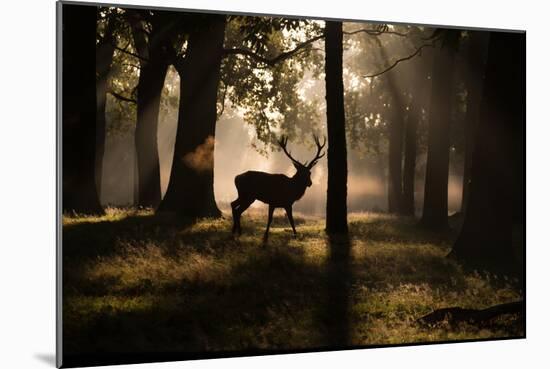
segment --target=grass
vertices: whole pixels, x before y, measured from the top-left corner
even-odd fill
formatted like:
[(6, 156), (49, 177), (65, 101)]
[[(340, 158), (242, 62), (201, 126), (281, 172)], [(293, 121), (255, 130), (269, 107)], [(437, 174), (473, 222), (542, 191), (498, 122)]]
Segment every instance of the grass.
[(275, 217), (268, 244), (263, 244), (262, 238), (266, 217), (262, 212), (242, 217), (243, 236), (232, 237), (230, 219), (205, 219), (192, 223), (178, 221), (168, 216), (156, 216), (147, 210), (109, 209), (103, 217), (64, 216), (63, 222), (64, 272), (64, 319), (65, 353), (70, 354), (105, 352), (222, 351), (296, 349), (327, 347), (335, 345), (372, 345), (523, 336), (524, 328), (521, 318), (509, 316), (482, 327), (467, 325), (453, 326), (443, 323), (435, 327), (421, 327), (415, 320), (437, 308), (453, 306), (480, 308), (523, 298), (519, 282), (513, 278), (497, 277), (482, 271), (466, 271), (446, 257), (455, 233), (433, 234), (417, 228), (414, 219), (374, 214), (350, 214), (350, 238), (331, 239), (324, 234), (322, 220), (296, 216), (298, 236), (294, 237), (282, 214)]

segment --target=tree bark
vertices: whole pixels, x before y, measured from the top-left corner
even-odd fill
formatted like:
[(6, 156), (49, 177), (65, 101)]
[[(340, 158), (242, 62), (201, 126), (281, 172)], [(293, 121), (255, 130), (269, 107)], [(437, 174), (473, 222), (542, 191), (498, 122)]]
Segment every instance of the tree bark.
[(416, 164), (417, 144), (417, 138), (418, 124), (421, 119), (421, 108), (417, 103), (413, 102), (409, 111), (409, 115), (406, 123), (405, 136), (404, 164), (403, 173), (403, 201), (401, 214), (411, 216), (415, 216), (415, 204), (414, 200)]
[(471, 172), (473, 145), (475, 134), (475, 130), (478, 124), (483, 82), (484, 70), (487, 54), (488, 40), (489, 36), (487, 32), (477, 31), (469, 31), (469, 38), (467, 61), (468, 59), (465, 79), (467, 92), (466, 109), (466, 116), (464, 130), (465, 139), (464, 150), (464, 164), (463, 185), (461, 211), (464, 214), (466, 210), (466, 206), (469, 193), (469, 185), (471, 177)]
[(62, 41), (62, 56), (63, 60), (62, 77), (62, 141), (62, 151), (63, 211), (70, 211), (78, 213), (99, 214), (103, 213), (99, 200), (95, 181), (96, 133), (96, 30), (97, 15), (96, 7), (64, 4), (62, 11), (63, 30)]
[(145, 207), (157, 207), (161, 199), (160, 170), (157, 135), (161, 96), (168, 67), (168, 61), (163, 49), (166, 45), (166, 32), (161, 32), (162, 22), (153, 23), (147, 42), (144, 36), (144, 29), (139, 19), (133, 18), (131, 24), (135, 47), (140, 57), (140, 73), (137, 90), (137, 117), (135, 133), (135, 141), (137, 158), (138, 180), (138, 205)]
[(404, 129), (405, 113), (403, 97), (402, 93), (396, 84), (396, 79), (395, 70), (391, 70), (387, 75), (388, 81), (388, 86), (392, 97), (391, 116), (388, 126), (388, 135), (389, 139), (388, 150), (388, 167), (389, 171), (388, 182), (388, 210), (390, 213), (401, 214), (403, 211), (403, 186), (402, 177), (403, 171), (402, 169)]
[(414, 216), (416, 212), (415, 203), (416, 161), (417, 159), (418, 137), (418, 129), (422, 122), (423, 118), (423, 110), (428, 113), (428, 101), (431, 84), (427, 74), (430, 67), (430, 62), (433, 58), (428, 59), (425, 54), (414, 63), (413, 68), (409, 73), (415, 75), (409, 78), (410, 83), (409, 90), (412, 95), (410, 103), (405, 131), (404, 165), (403, 172), (403, 215)]
[(325, 32), (325, 73), (326, 85), (327, 117), (328, 151), (327, 157), (328, 169), (326, 226), (327, 233), (348, 233), (347, 214), (347, 154), (345, 130), (345, 123), (342, 58), (343, 54), (343, 43), (342, 22), (334, 21), (326, 21)]
[(516, 268), (512, 246), (512, 228), (515, 212), (521, 211), (514, 203), (524, 203), (523, 185), (517, 186), (524, 173), (516, 171), (523, 165), (521, 156), (517, 157), (522, 150), (525, 119), (525, 34), (493, 32), (490, 36), (479, 122), (475, 135), (475, 143), (473, 155), (471, 183), (464, 223), (458, 238), (453, 247), (451, 255), (467, 262), (500, 269)]
[(219, 217), (221, 213), (216, 204), (214, 194), (214, 143), (215, 138), (217, 95), (221, 74), (221, 63), (226, 20), (224, 16), (211, 15), (204, 19), (204, 25), (190, 33), (186, 55), (183, 64), (177, 67), (180, 78), (180, 96), (178, 122), (173, 160), (170, 178), (166, 194), (158, 211), (170, 211), (189, 218), (206, 217)]
[(96, 70), (97, 76), (96, 93), (97, 105), (96, 128), (96, 139), (97, 147), (95, 165), (95, 175), (98, 194), (99, 199), (101, 199), (102, 181), (103, 163), (105, 150), (106, 128), (106, 101), (109, 78), (114, 51), (114, 25), (112, 20), (108, 20), (103, 37), (97, 46), (96, 57)]
[(431, 99), (431, 103), (428, 132), (428, 147), (426, 171), (424, 203), (421, 224), (427, 228), (435, 230), (448, 229), (448, 187), (449, 165), (449, 153), (450, 139), (449, 134), (451, 114), (452, 89), (456, 49), (460, 33), (456, 30), (445, 30), (442, 36), (442, 43), (435, 55)]

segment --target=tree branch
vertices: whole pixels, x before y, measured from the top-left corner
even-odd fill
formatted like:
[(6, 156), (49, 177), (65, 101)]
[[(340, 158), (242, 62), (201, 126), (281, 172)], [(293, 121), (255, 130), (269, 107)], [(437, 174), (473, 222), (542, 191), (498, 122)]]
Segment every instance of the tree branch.
[(365, 75), (362, 77), (367, 78), (373, 78), (381, 75), (389, 71), (394, 68), (400, 63), (411, 59), (420, 54), (423, 48), (426, 47), (433, 47), (433, 44), (424, 44), (419, 47), (414, 53), (406, 57), (401, 58), (396, 60), (395, 62), (385, 69), (377, 73), (369, 75)]
[(137, 100), (130, 98), (128, 98), (117, 93), (113, 91), (108, 91), (109, 95), (110, 94), (119, 100), (126, 102), (131, 103), (137, 104)]
[(140, 56), (141, 55), (136, 54), (121, 48), (115, 45), (114, 44), (114, 48), (119, 51), (143, 61), (147, 61), (149, 60), (145, 58)]
[(265, 64), (269, 66), (273, 66), (293, 56), (313, 43), (325, 37), (323, 35), (319, 35), (302, 43), (298, 45), (294, 48), (288, 51), (282, 53), (272, 58), (267, 58), (263, 56), (259, 55), (248, 49), (240, 48), (236, 48), (224, 49), (224, 55), (241, 55), (249, 57), (261, 63)]
[(381, 30), (363, 29), (353, 31), (349, 32), (343, 32), (343, 34), (348, 35), (354, 35), (360, 33), (365, 33), (371, 36), (378, 36), (384, 34), (389, 34), (398, 36), (403, 37), (405, 37), (409, 35), (408, 33), (402, 33), (394, 31)]

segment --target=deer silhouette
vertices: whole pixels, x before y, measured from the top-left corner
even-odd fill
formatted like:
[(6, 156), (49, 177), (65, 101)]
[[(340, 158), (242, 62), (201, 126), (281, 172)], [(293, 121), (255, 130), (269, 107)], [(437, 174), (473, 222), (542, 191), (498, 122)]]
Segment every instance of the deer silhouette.
[(317, 136), (314, 136), (314, 140), (317, 147), (317, 152), (314, 158), (309, 164), (300, 162), (293, 158), (287, 148), (288, 137), (283, 136), (277, 141), (282, 150), (291, 161), (296, 169), (294, 176), (290, 178), (283, 174), (274, 174), (257, 171), (248, 171), (238, 175), (235, 178), (235, 183), (238, 193), (238, 198), (231, 203), (233, 219), (233, 233), (238, 232), (239, 236), (242, 233), (240, 219), (242, 214), (254, 201), (258, 200), (269, 205), (267, 228), (264, 235), (264, 241), (267, 241), (270, 227), (272, 220), (275, 208), (284, 208), (295, 236), (297, 234), (292, 213), (292, 209), (293, 203), (300, 199), (304, 195), (306, 188), (312, 186), (311, 175), (311, 170), (326, 153), (321, 153), (326, 144), (326, 136), (322, 144)]

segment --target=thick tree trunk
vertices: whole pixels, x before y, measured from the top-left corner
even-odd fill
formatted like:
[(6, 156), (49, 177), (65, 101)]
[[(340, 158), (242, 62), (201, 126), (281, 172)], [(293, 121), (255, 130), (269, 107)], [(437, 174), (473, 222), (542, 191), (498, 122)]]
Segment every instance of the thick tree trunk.
[(471, 177), (471, 170), (473, 145), (475, 134), (475, 130), (478, 124), (483, 82), (484, 70), (487, 54), (487, 50), (489, 34), (487, 32), (475, 31), (469, 31), (469, 38), (467, 61), (467, 69), (465, 78), (467, 94), (466, 107), (466, 114), (464, 130), (465, 139), (464, 150), (464, 165), (463, 184), (461, 212), (465, 214), (469, 193), (469, 185)]
[(326, 21), (325, 32), (325, 48), (326, 60), (325, 69), (327, 112), (328, 154), (327, 153), (328, 172), (326, 229), (327, 233), (347, 233), (348, 229), (347, 218), (347, 154), (345, 128), (344, 98), (342, 70), (343, 44), (342, 22), (332, 21)]
[(525, 118), (525, 34), (493, 32), (490, 37), (479, 123), (475, 135), (470, 192), (463, 227), (454, 245), (451, 255), (470, 263), (502, 269), (515, 268), (512, 246), (512, 228), (516, 202), (524, 203), (524, 193), (522, 187), (517, 186), (518, 178), (522, 178), (523, 172), (516, 172), (521, 165), (517, 165), (517, 161), (522, 161), (521, 157), (517, 159), (517, 153), (522, 151), (523, 138), (521, 134), (524, 130)]
[(63, 134), (62, 151), (63, 211), (73, 211), (79, 213), (103, 213), (99, 200), (95, 181), (96, 133), (96, 28), (97, 17), (96, 7), (64, 4), (62, 12), (63, 30), (62, 59), (63, 57), (62, 82), (62, 122)]
[(180, 75), (180, 97), (178, 121), (174, 155), (169, 183), (166, 194), (159, 208), (160, 211), (173, 211), (183, 216), (192, 218), (203, 217), (216, 217), (221, 215), (214, 198), (214, 143), (215, 137), (217, 94), (220, 81), (222, 55), (226, 21), (225, 17), (211, 15), (204, 21), (207, 25), (192, 32), (189, 37), (188, 47), (183, 65), (177, 68)]
[(139, 19), (129, 17), (134, 40), (134, 44), (140, 58), (140, 73), (137, 90), (137, 117), (135, 133), (135, 142), (137, 158), (138, 180), (138, 205), (146, 207), (157, 207), (161, 199), (160, 174), (157, 134), (161, 95), (168, 67), (167, 59), (163, 49), (166, 45), (166, 33), (160, 30), (162, 24), (153, 24), (147, 41), (144, 35), (144, 29)]
[(450, 141), (449, 132), (451, 113), (452, 90), (456, 48), (460, 34), (458, 30), (445, 30), (443, 36), (442, 44), (435, 54), (434, 66), (428, 134), (428, 147), (426, 171), (424, 203), (421, 224), (426, 227), (435, 230), (448, 229), (448, 187), (449, 165), (449, 149)]
[(106, 101), (109, 78), (114, 51), (114, 43), (113, 34), (114, 26), (112, 21), (108, 21), (103, 38), (97, 46), (96, 59), (96, 71), (97, 75), (96, 94), (97, 103), (96, 130), (96, 141), (97, 145), (95, 165), (95, 174), (98, 196), (101, 200), (103, 162), (105, 150), (106, 128)]
[(160, 179), (160, 170), (157, 135), (158, 125), (158, 117), (160, 109), (160, 100), (168, 65), (162, 60), (150, 60), (146, 66), (142, 66), (140, 74), (139, 83), (137, 91), (137, 120), (135, 134), (135, 140), (138, 168), (138, 180), (139, 184), (138, 191), (138, 205), (146, 207), (150, 206), (154, 207), (158, 206), (161, 198)]

